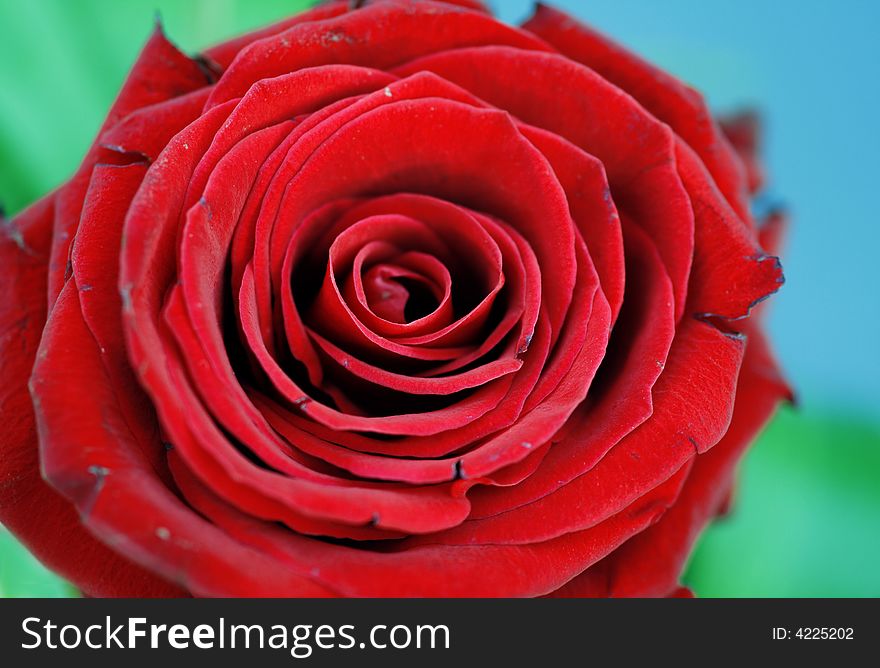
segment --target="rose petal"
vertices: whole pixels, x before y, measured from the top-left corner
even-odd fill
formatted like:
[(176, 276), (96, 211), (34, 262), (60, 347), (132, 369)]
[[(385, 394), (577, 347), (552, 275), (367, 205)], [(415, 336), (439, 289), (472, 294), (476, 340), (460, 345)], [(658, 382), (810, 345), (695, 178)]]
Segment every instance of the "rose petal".
[[(266, 523), (258, 522), (219, 500), (192, 478), (175, 473), (177, 481), (189, 501), (229, 535), (243, 544), (263, 551), (294, 572), (307, 572), (319, 581), (331, 583), (342, 594), (348, 596), (490, 597), (495, 596), (538, 596), (553, 591), (590, 565), (657, 520), (664, 507), (653, 502), (669, 495), (668, 488), (663, 486), (645, 496), (640, 508), (620, 514), (592, 528), (538, 544), (515, 546), (421, 546), (389, 552), (372, 552), (306, 539)], [(225, 588), (219, 585), (212, 595), (225, 596)], [(674, 479), (669, 486), (681, 483)]]
[[(506, 110), (522, 121), (557, 134), (599, 159), (607, 172), (613, 198), (621, 214), (642, 226), (651, 236), (666, 264), (676, 294), (676, 311), (679, 317), (684, 311), (693, 247), (693, 214), (690, 203), (675, 168), (674, 138), (668, 127), (649, 114), (626, 93), (585, 67), (558, 55), (497, 46), (453, 50), (429, 55), (397, 68), (395, 72), (402, 75), (421, 70), (429, 70), (462, 87), (494, 106)], [(547, 90), (554, 91), (553, 104), (548, 106), (546, 96), (538, 93)]]
[[(744, 340), (723, 334), (708, 324), (687, 319), (676, 338), (665, 370), (654, 388), (654, 412), (650, 419), (622, 440), (588, 471), (540, 499), (512, 510), (481, 519), (469, 520), (454, 529), (430, 536), (430, 543), (456, 545), (529, 543), (556, 537), (592, 526), (620, 512), (630, 504), (639, 503), (645, 493), (668, 480), (697, 453), (707, 452), (723, 436), (730, 422), (735, 387), (744, 348)], [(419, 544), (423, 539), (411, 539)]]
[[(252, 43), (241, 51), (215, 87), (208, 104), (208, 108), (242, 95), (255, 81), (307, 68), (334, 63), (345, 63), (381, 69), (387, 69), (427, 53), (480, 44), (507, 44), (521, 48), (544, 50), (548, 48), (538, 39), (529, 34), (498, 22), (491, 17), (477, 12), (467, 12), (443, 3), (429, 2), (410, 3), (405, 0), (388, 0), (327, 20), (302, 22), (280, 33)], [(410, 37), (417, 33), (422, 37), (416, 41)]]
[(99, 139), (90, 149), (74, 176), (57, 194), (52, 247), (49, 265), (48, 294), (48, 303), (50, 310), (64, 282), (70, 243), (75, 233), (90, 177), (91, 171), (99, 159), (107, 160), (106, 152), (101, 147), (100, 138), (103, 133), (125, 117), (140, 108), (152, 105), (186, 94), (206, 86), (209, 82), (199, 63), (184, 55), (166, 39), (161, 28), (158, 24), (131, 70), (98, 135)]
[(729, 204), (743, 220), (750, 221), (743, 167), (712, 115), (703, 97), (695, 90), (589, 27), (560, 11), (537, 2), (534, 15), (522, 27), (545, 40), (566, 56), (589, 67), (636, 98), (645, 108), (660, 120), (670, 125), (673, 131), (684, 139), (703, 161)]
[(674, 587), (698, 533), (713, 516), (722, 502), (735, 466), (743, 452), (770, 417), (787, 390), (760, 330), (751, 328), (738, 384), (738, 392), (731, 425), (724, 437), (710, 452), (698, 457), (678, 502), (654, 525), (556, 592), (555, 596), (632, 596), (641, 597), (662, 596)]
[(5, 270), (6, 299), (0, 305), (0, 413), (4, 426), (3, 455), (0, 459), (0, 521), (45, 565), (74, 583), (87, 595), (143, 597), (182, 595), (182, 591), (155, 575), (130, 562), (94, 538), (82, 525), (73, 506), (42, 480), (38, 454), (38, 442), (33, 408), (27, 386), (46, 316), (46, 271), (52, 230), (54, 195), (48, 195), (11, 220), (0, 219), (0, 264)]

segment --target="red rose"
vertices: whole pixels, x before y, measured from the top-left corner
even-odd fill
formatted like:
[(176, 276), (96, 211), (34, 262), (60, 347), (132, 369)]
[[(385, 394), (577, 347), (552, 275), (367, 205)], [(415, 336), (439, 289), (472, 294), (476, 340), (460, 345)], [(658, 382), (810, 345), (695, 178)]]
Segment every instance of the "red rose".
[(694, 536), (723, 504), (736, 460), (786, 391), (750, 310), (783, 282), (779, 262), (766, 254), (778, 225), (758, 229), (749, 212), (745, 166), (694, 91), (559, 12), (542, 6), (521, 30), (501, 24), (473, 4), (378, 0), (359, 9), (337, 1), (189, 59), (157, 32), (150, 39), (81, 167), (67, 184), (3, 225), (0, 264), (5, 297), (0, 308), (0, 405), (3, 423), (0, 518), (40, 559), (92, 595), (496, 596), (672, 594)]

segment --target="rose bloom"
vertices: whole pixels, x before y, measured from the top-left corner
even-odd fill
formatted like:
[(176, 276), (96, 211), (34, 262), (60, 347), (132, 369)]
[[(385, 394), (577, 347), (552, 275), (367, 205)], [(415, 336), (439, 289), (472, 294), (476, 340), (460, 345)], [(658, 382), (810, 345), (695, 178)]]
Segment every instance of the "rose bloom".
[(190, 59), (155, 30), (81, 166), (69, 182), (2, 225), (0, 329), (0, 520), (46, 564), (91, 596), (680, 596), (679, 573), (699, 530), (726, 505), (737, 460), (787, 393), (752, 309), (784, 281), (775, 252), (781, 220), (755, 221), (748, 198), (761, 183), (752, 118), (733, 121), (729, 141), (698, 93), (575, 20), (543, 5), (521, 29), (501, 24), (475, 3), (381, 0), (365, 3), (331, 2)]

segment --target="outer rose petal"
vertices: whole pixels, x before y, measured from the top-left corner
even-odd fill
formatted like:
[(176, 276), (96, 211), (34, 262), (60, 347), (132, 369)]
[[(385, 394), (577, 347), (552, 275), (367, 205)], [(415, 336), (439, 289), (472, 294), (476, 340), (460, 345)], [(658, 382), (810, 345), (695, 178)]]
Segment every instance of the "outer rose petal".
[(4, 298), (0, 303), (0, 416), (4, 436), (0, 461), (0, 521), (11, 531), (47, 566), (78, 585), (87, 595), (139, 597), (185, 595), (185, 593), (154, 574), (133, 564), (95, 539), (83, 526), (73, 506), (41, 479), (33, 410), (27, 386), (46, 315), (46, 272), (55, 195), (49, 195), (12, 220), (2, 220), (0, 235), (0, 265), (3, 269)]
[(227, 69), (240, 51), (256, 41), (275, 35), (301, 23), (335, 17), (348, 11), (351, 5), (351, 0), (336, 0), (319, 4), (315, 7), (284, 20), (266, 27), (227, 41), (205, 50), (203, 55), (222, 69)]
[(719, 128), (701, 95), (693, 89), (587, 26), (559, 11), (538, 2), (534, 15), (523, 27), (547, 41), (565, 55), (592, 68), (605, 78), (629, 93), (660, 120), (666, 123), (698, 153), (729, 203), (744, 220), (750, 220), (743, 168)]
[[(323, 21), (300, 23), (278, 34), (253, 43), (240, 53), (214, 89), (209, 105), (213, 106), (243, 95), (254, 81), (305, 68), (334, 63), (344, 63), (386, 69), (428, 53), (461, 47), (485, 44), (507, 44), (525, 49), (550, 50), (548, 46), (531, 34), (500, 23), (481, 13), (462, 10), (444, 3), (406, 0), (388, 0), (369, 5), (361, 10)], [(410, 37), (417, 32), (421, 38), (415, 41)]]
[(738, 392), (731, 425), (723, 439), (708, 453), (698, 458), (679, 499), (656, 525), (630, 540), (616, 551), (556, 592), (555, 596), (611, 596), (646, 597), (663, 596), (674, 590), (679, 576), (697, 535), (719, 511), (725, 500), (736, 465), (744, 451), (771, 416), (779, 402), (788, 396), (788, 389), (769, 350), (765, 337), (757, 327), (750, 327), (746, 354), (739, 380)]
[[(36, 366), (32, 386), (40, 398), (37, 409), (46, 478), (74, 502), (81, 514), (81, 521), (103, 540), (154, 572), (159, 572), (196, 596), (209, 594), (220, 586), (230, 596), (249, 595), (328, 596), (332, 592), (294, 573), (275, 572), (270, 561), (234, 542), (191, 510), (162, 482), (130, 433), (94, 339), (83, 321), (79, 306), (79, 293), (73, 281), (67, 282), (51, 315), (40, 349), (45, 352)], [(88, 386), (90, 392), (69, 391), (78, 385)], [(267, 572), (275, 573), (271, 583), (261, 576)]]
[[(688, 467), (643, 497), (644, 503), (633, 509), (620, 513), (593, 527), (551, 540), (530, 545), (473, 545), (457, 546), (427, 545), (387, 552), (374, 552), (307, 539), (269, 523), (260, 522), (223, 503), (182, 470), (175, 469), (175, 478), (190, 502), (231, 537), (269, 557), (293, 572), (307, 572), (316, 579), (331, 584), (341, 595), (373, 597), (465, 597), (538, 596), (549, 592), (651, 524), (676, 494)], [(213, 596), (229, 595), (226, 583), (216, 581)], [(217, 555), (204, 553), (204, 567), (210, 570)]]
[[(120, 137), (135, 135), (146, 140), (163, 134), (162, 125), (171, 127), (171, 134), (195, 111), (191, 102), (172, 109), (167, 122), (158, 124), (154, 116), (126, 132), (116, 131), (119, 121), (138, 111), (207, 85), (207, 74), (199, 64), (178, 51), (157, 27), (138, 59), (104, 123), (97, 140), (75, 176), (56, 193), (45, 198), (12, 221), (4, 221), (1, 266), (6, 280), (19, 291), (1, 317), (11, 318), (15, 307), (23, 331), (9, 339), (17, 325), (5, 326), (2, 346), (15, 345), (15, 354), (0, 353), (0, 377), (3, 387), (2, 413), (5, 425), (16, 425), (9, 433), (9, 443), (4, 443), (0, 488), (15, 499), (15, 505), (1, 499), (2, 521), (27, 544), (41, 560), (76, 583), (86, 594), (98, 596), (166, 596), (186, 593), (103, 546), (84, 529), (73, 507), (39, 478), (40, 464), (37, 459), (37, 437), (26, 386), (46, 317), (46, 303), (51, 309), (70, 268), (68, 261), (69, 248), (80, 219), (80, 211), (97, 161), (126, 163), (129, 159), (116, 145), (105, 146), (104, 137), (109, 131)], [(6, 515), (7, 507), (11, 513), (17, 508), (26, 510), (25, 517)]]
[[(261, 29), (246, 34), (210, 48), (203, 52), (204, 57), (213, 64), (224, 70), (230, 65), (238, 54), (252, 43), (274, 36), (302, 23), (327, 19), (336, 17), (346, 13), (354, 7), (353, 0), (330, 0), (319, 4), (311, 9)], [(485, 5), (478, 0), (439, 0), (446, 4), (455, 5), (483, 13), (491, 14)], [(361, 4), (368, 4), (362, 0)]]
[[(780, 401), (794, 401), (794, 395), (783, 377), (761, 326), (763, 304), (746, 324), (748, 342), (738, 382), (737, 395), (730, 427), (723, 438), (711, 452), (699, 457), (679, 500), (657, 524), (625, 544), (619, 549), (551, 595), (570, 597), (601, 596), (677, 596), (692, 597), (694, 593), (684, 587), (676, 587), (677, 580), (698, 534), (714, 516), (728, 513), (736, 466), (743, 453), (773, 414)], [(770, 252), (779, 252), (786, 222), (781, 214), (772, 214), (759, 229), (760, 243)]]
[(721, 128), (745, 165), (749, 190), (752, 194), (759, 191), (765, 183), (765, 172), (760, 155), (761, 133), (761, 123), (756, 111), (746, 111), (721, 119)]
[(48, 305), (50, 310), (64, 282), (70, 244), (75, 234), (92, 170), (99, 161), (111, 162), (100, 144), (100, 136), (125, 117), (139, 109), (189, 93), (207, 85), (210, 79), (199, 63), (184, 55), (165, 38), (160, 26), (157, 26), (130, 72), (99, 133), (99, 141), (92, 146), (75, 175), (57, 192), (54, 219), (54, 230), (48, 272)]

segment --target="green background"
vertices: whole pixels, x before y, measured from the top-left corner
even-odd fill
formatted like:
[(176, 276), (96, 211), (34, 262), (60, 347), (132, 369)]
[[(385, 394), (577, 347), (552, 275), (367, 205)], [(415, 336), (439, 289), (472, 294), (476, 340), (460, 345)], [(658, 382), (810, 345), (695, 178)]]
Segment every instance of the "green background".
[[(811, 400), (813, 385), (807, 383), (803, 410), (784, 408), (745, 459), (732, 515), (715, 523), (700, 539), (684, 579), (700, 596), (879, 596), (880, 592), (880, 425), (875, 410), (846, 410), (847, 400), (824, 402)], [(307, 3), (292, 0), (38, 0), (20, 1), (0, 0), (0, 201), (11, 214), (63, 182), (77, 166), (159, 11), (168, 36), (188, 52), (290, 14)], [(76, 591), (43, 568), (0, 526), (0, 596), (71, 596)], [(654, 40), (642, 52), (702, 88), (712, 88), (712, 74), (674, 47)], [(628, 34), (614, 33), (626, 43)]]

